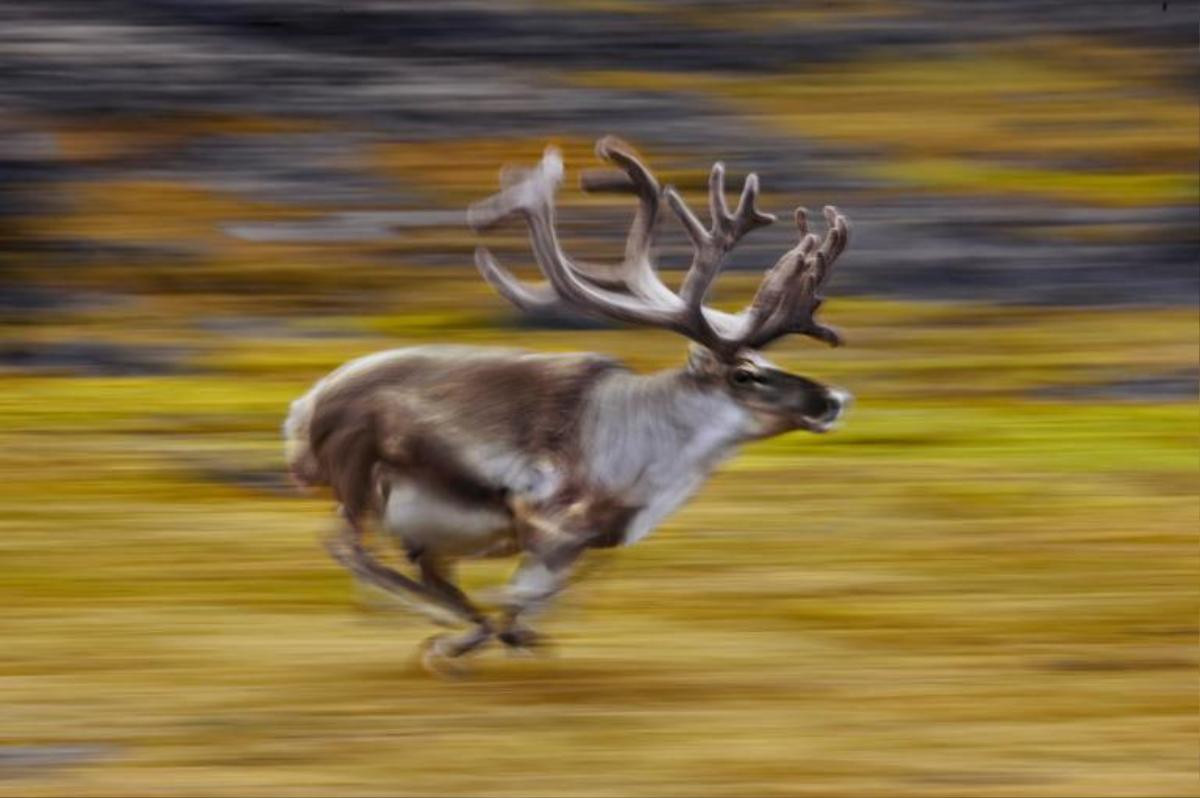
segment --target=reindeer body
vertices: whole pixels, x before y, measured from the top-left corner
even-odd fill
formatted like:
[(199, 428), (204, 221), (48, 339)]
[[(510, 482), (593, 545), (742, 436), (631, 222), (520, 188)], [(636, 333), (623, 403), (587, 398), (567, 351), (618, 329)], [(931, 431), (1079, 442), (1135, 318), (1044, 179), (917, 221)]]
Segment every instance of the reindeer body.
[(634, 374), (618, 362), (595, 355), (548, 355), (494, 348), (435, 346), (386, 351), (352, 361), (322, 380), (293, 404), (285, 426), (289, 465), (297, 480), (308, 485), (334, 485), (352, 513), (372, 512), (406, 549), (451, 558), (512, 554), (520, 551), (519, 526), (509, 506), (515, 498), (550, 515), (577, 504), (609, 507), (608, 528), (598, 532), (593, 545), (629, 543), (641, 539), (691, 496), (715, 466), (755, 432), (754, 419), (719, 385), (678, 368), (647, 376)]
[[(775, 220), (757, 209), (758, 179), (749, 174), (735, 212), (725, 205), (723, 165), (714, 164), (709, 183), (710, 227), (705, 227), (673, 188), (662, 188), (628, 146), (610, 136), (597, 143), (597, 154), (625, 173), (583, 173), (586, 190), (633, 193), (640, 200), (620, 265), (576, 262), (562, 251), (555, 228), (554, 196), (563, 174), (561, 158), (551, 147), (535, 169), (506, 171), (501, 192), (471, 207), (467, 221), (479, 231), (516, 217), (529, 227), (531, 247), (547, 282), (531, 285), (518, 279), (481, 246), (475, 264), (498, 293), (522, 309), (574, 311), (677, 332), (693, 341), (685, 367), (640, 376), (613, 359), (593, 354), (542, 354), (512, 349), (436, 346), (391, 350), (352, 361), (323, 379), (293, 404), (284, 426), (289, 468), (301, 484), (329, 486), (341, 506), (342, 534), (326, 543), (332, 555), (359, 578), (421, 602), (471, 626), (465, 636), (432, 639), (422, 660), (433, 669), (496, 638), (513, 647), (527, 647), (537, 640), (524, 621), (563, 587), (576, 560), (585, 550), (640, 541), (695, 492), (718, 464), (746, 441), (800, 429), (821, 433), (834, 426), (850, 395), (772, 366), (757, 351), (784, 335), (802, 334), (836, 345), (841, 337), (814, 318), (830, 268), (849, 240), (846, 218), (830, 205), (824, 211), (829, 227), (823, 240), (808, 232), (805, 210), (794, 214), (801, 240), (769, 269), (751, 304), (738, 315), (705, 306), (704, 301), (728, 253), (744, 235)], [(452, 566), (459, 558), (521, 555), (497, 625), (453, 583)], [(654, 264), (652, 247), (659, 209), (668, 204), (692, 240), (695, 256), (677, 292), (662, 282)], [(377, 561), (363, 544), (365, 526), (373, 522), (391, 535), (420, 570), (419, 581)]]

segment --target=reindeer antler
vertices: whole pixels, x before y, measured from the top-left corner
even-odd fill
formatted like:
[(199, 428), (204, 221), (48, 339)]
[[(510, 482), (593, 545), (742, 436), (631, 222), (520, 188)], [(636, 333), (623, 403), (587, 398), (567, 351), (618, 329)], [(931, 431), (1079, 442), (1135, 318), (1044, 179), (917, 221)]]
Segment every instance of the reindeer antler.
[(818, 238), (807, 230), (807, 209), (799, 206), (795, 212), (795, 220), (800, 233), (800, 241), (795, 247), (784, 254), (768, 272), (749, 308), (745, 311), (746, 325), (742, 338), (744, 346), (755, 349), (762, 348), (782, 336), (794, 333), (806, 335), (836, 346), (842, 343), (840, 335), (832, 328), (816, 321), (814, 315), (825, 300), (820, 292), (828, 280), (833, 263), (848, 244), (849, 222), (834, 206), (826, 206), (823, 211), (828, 227), (825, 237), (818, 248)]
[[(818, 249), (816, 236), (808, 234), (803, 208), (796, 212), (802, 240), (770, 269), (750, 306), (736, 316), (703, 305), (728, 252), (750, 231), (774, 222), (775, 217), (757, 210), (758, 178), (753, 173), (746, 178), (736, 211), (730, 212), (726, 203), (723, 164), (714, 163), (709, 180), (710, 227), (706, 229), (673, 187), (662, 188), (628, 145), (609, 135), (597, 142), (596, 154), (625, 173), (585, 171), (581, 181), (585, 190), (633, 192), (640, 200), (628, 237), (624, 261), (615, 265), (574, 262), (561, 250), (554, 223), (554, 196), (564, 172), (559, 151), (549, 146), (537, 168), (509, 175), (501, 192), (470, 207), (467, 220), (477, 231), (489, 228), (506, 218), (519, 214), (529, 227), (532, 250), (547, 282), (528, 286), (499, 264), (484, 246), (476, 249), (476, 263), (484, 277), (508, 300), (526, 310), (566, 307), (631, 323), (671, 329), (728, 358), (743, 348), (759, 348), (788, 333), (799, 333), (837, 344), (837, 333), (812, 319), (822, 300), (818, 293), (828, 278), (831, 265), (847, 244), (847, 220), (830, 207), (825, 210), (831, 228)], [(664, 197), (692, 240), (695, 255), (677, 295), (659, 279), (651, 251), (658, 214)]]

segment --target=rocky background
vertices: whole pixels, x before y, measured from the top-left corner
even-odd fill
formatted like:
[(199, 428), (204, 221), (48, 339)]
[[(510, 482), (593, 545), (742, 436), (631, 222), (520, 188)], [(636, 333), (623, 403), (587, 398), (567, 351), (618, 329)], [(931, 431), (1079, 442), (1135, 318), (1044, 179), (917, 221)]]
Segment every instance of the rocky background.
[[(588, 165), (587, 144), (607, 131), (623, 136), (693, 185), (710, 161), (722, 157), (736, 171), (758, 171), (777, 205), (839, 203), (856, 222), (855, 261), (837, 280), (842, 293), (1031, 304), (1196, 303), (1198, 292), (1194, 3), (1104, 2), (1073, 3), (938, 2), (811, 4), (668, 2), (301, 2), (144, 0), (10, 0), (0, 10), (0, 99), (4, 112), (0, 158), (5, 266), (34, 283), (54, 283), (44, 273), (118, 265), (187, 290), (208, 289), (206, 265), (230, 256), (240, 241), (302, 242), (335, 263), (341, 246), (357, 245), (388, 266), (462, 264), (469, 240), (458, 214), (466, 200), (489, 191), (498, 161), (535, 154), (546, 140), (578, 141), (581, 151), (569, 169)], [(156, 228), (155, 218), (188, 216), (190, 198), (209, 203), (205, 241)], [(736, 265), (760, 269), (791, 235), (781, 225), (758, 238)], [(581, 235), (603, 241), (618, 237), (616, 216), (578, 220)], [(14, 303), (64, 300), (66, 291), (44, 285)], [(415, 233), (439, 239), (404, 255), (388, 251)]]

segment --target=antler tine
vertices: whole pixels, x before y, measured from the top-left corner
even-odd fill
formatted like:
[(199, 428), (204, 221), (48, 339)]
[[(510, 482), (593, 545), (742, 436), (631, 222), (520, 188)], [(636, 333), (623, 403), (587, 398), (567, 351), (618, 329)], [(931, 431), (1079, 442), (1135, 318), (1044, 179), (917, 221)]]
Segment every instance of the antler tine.
[(714, 229), (719, 229), (732, 218), (729, 211), (725, 195), (725, 168), (723, 162), (717, 160), (711, 168), (708, 182), (710, 218)]
[(845, 248), (848, 242), (849, 232), (848, 222), (834, 206), (825, 206), (823, 213), (827, 222), (827, 231), (826, 236), (818, 252), (821, 261), (815, 288), (818, 291), (823, 288), (829, 277), (833, 263)]
[(750, 173), (745, 180), (738, 205), (732, 217), (725, 215), (735, 241), (756, 228), (769, 225), (776, 221), (775, 215), (762, 212), (755, 206), (759, 191), (759, 179), (756, 173)]
[[(740, 314), (741, 326), (737, 338), (745, 344), (752, 346), (760, 339), (768, 339), (779, 333), (774, 332), (787, 324), (786, 314), (781, 310), (794, 304), (801, 290), (802, 273), (807, 258), (817, 247), (818, 239), (815, 235), (802, 233), (799, 243), (783, 255), (768, 271), (748, 307)], [(806, 229), (798, 217), (798, 226), (802, 231)]]
[(527, 312), (536, 312), (562, 308), (563, 304), (549, 283), (545, 282), (529, 285), (525, 284), (499, 263), (485, 246), (477, 246), (474, 257), (477, 268), (486, 281), (502, 296), (517, 307)]
[(724, 195), (724, 164), (718, 162), (713, 165), (709, 179), (710, 228), (706, 229), (674, 188), (669, 186), (665, 191), (669, 204), (684, 225), (695, 249), (694, 257), (680, 289), (680, 296), (688, 310), (691, 323), (697, 327), (702, 335), (715, 341), (719, 350), (732, 351), (741, 346), (738, 331), (744, 328), (745, 322), (731, 315), (703, 307), (705, 299), (728, 253), (740, 239), (754, 229), (772, 223), (776, 217), (759, 211), (755, 205), (759, 190), (758, 176), (750, 173), (745, 180), (737, 209), (730, 214)]
[(808, 222), (807, 217), (808, 211), (806, 207), (802, 206), (798, 206), (794, 212), (794, 220), (802, 239), (808, 234)]
[(849, 222), (838, 210), (835, 206), (825, 206), (823, 212), (829, 227), (829, 234), (830, 248), (826, 254), (831, 261), (838, 257), (848, 244), (849, 234)]
[(680, 220), (697, 251), (709, 244), (711, 237), (709, 232), (673, 186), (667, 186), (663, 192), (672, 210)]
[(817, 248), (818, 238), (812, 234), (803, 234), (798, 244), (783, 255), (769, 271), (754, 297), (748, 309), (760, 325), (771, 319), (795, 290), (798, 283), (797, 275), (803, 270), (807, 257)]
[(595, 150), (597, 157), (616, 165), (624, 174), (620, 175), (608, 170), (588, 170), (581, 175), (581, 187), (586, 191), (605, 191), (637, 194), (639, 204), (628, 234), (623, 261), (617, 265), (576, 262), (572, 265), (580, 275), (602, 287), (624, 289), (650, 302), (672, 305), (677, 304), (677, 298), (658, 276), (651, 254), (660, 206), (661, 188), (653, 175), (627, 143), (612, 135), (597, 140)]
[(581, 278), (573, 262), (563, 253), (557, 237), (554, 221), (554, 197), (562, 176), (562, 160), (557, 148), (548, 147), (538, 167), (522, 174), (523, 179), (508, 186), (495, 195), (471, 206), (468, 212), (468, 222), (475, 230), (485, 230), (514, 215), (522, 216), (529, 228), (531, 246), (540, 269), (548, 281), (527, 286), (499, 263), (485, 247), (477, 247), (475, 261), (484, 278), (506, 298), (522, 309), (535, 310), (567, 306), (637, 324), (665, 327), (682, 332), (678, 311), (678, 299), (675, 307), (652, 303), (640, 298), (614, 292), (590, 283)]
[[(516, 214), (529, 216), (535, 207), (546, 202), (546, 195), (552, 196), (562, 177), (563, 167), (559, 150), (548, 146), (540, 163), (532, 169), (505, 167), (499, 172), (502, 191), (486, 199), (473, 204), (468, 208), (467, 222), (476, 232), (490, 229)], [(481, 246), (475, 250), (475, 263), (483, 277), (503, 296), (521, 309), (532, 312), (548, 310), (561, 307), (561, 300), (550, 284), (546, 282), (530, 285), (525, 284), (499, 263), (487, 248)]]
[(478, 232), (489, 229), (515, 214), (528, 214), (536, 206), (550, 202), (563, 176), (563, 164), (560, 150), (550, 145), (544, 151), (542, 160), (532, 169), (505, 167), (499, 172), (502, 188), (500, 192), (473, 204), (468, 208), (467, 217), (468, 225)]
[[(815, 320), (814, 315), (824, 301), (820, 293), (830, 276), (833, 263), (847, 245), (849, 232), (848, 221), (834, 206), (827, 206), (822, 210), (829, 227), (818, 248), (816, 236), (807, 232), (807, 211), (798, 207), (794, 216), (802, 241), (784, 256), (772, 271), (787, 269), (791, 274), (785, 289), (771, 294), (776, 299), (773, 309), (764, 313), (763, 307), (771, 304), (771, 297), (765, 297), (760, 306), (757, 295), (748, 312), (749, 320), (744, 341), (747, 346), (759, 348), (786, 334), (799, 333), (824, 341), (835, 347), (843, 342), (836, 330)], [(765, 283), (759, 294), (766, 289)]]

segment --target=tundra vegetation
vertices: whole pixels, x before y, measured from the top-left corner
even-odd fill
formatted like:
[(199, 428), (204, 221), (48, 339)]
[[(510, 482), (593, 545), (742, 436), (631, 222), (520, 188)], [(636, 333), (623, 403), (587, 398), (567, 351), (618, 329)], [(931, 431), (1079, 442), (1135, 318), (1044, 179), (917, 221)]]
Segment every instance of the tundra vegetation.
[[(26, 28), (0, 24), (0, 59), (53, 58), (73, 79), (39, 90), (39, 71), (6, 67), (0, 265), (6, 285), (0, 325), (0, 795), (680, 795), (985, 796), (1190, 795), (1196, 787), (1197, 383), (1194, 54), (1121, 3), (1115, 13), (1141, 37), (1118, 40), (1077, 28), (1109, 10), (1092, 3), (1048, 33), (985, 42), (1012, 21), (990, 5), (967, 44), (962, 13), (940, 27), (926, 3), (850, 3), (844, 13), (751, 12), (717, 31), (725, 42), (826, 32), (847, 46), (835, 53), (793, 47), (798, 63), (766, 63), (757, 82), (725, 46), (726, 70), (642, 60), (535, 65), (519, 91), (576, 104), (567, 115), (489, 130), (468, 123), (501, 115), (477, 92), (433, 110), (395, 120), (351, 109), (406, 101), (396, 72), (432, 79), (417, 66), (370, 72), (394, 51), (347, 61), (333, 26), (299, 55), (240, 61), (239, 49), (180, 61), (179, 53), (235, 38), (236, 22), (183, 19), (174, 27), (104, 27), (122, 45), (79, 55), (76, 23), (121, 5), (113, 2), (35, 23), (66, 45), (38, 54)], [(560, 646), (546, 658), (480, 657), (473, 679), (448, 685), (428, 678), (409, 657), (424, 622), (363, 595), (320, 548), (329, 497), (298, 495), (285, 478), (277, 428), (289, 402), (337, 364), (378, 349), (439, 341), (612, 354), (644, 372), (679, 364), (684, 344), (665, 332), (521, 321), (476, 275), (461, 210), (493, 189), (498, 162), (533, 162), (552, 137), (569, 165), (583, 165), (617, 102), (646, 158), (698, 208), (710, 159), (725, 154), (731, 175), (763, 173), (763, 208), (832, 197), (857, 225), (824, 309), (849, 339), (838, 351), (793, 339), (771, 351), (779, 364), (856, 394), (845, 428), (831, 436), (790, 435), (751, 445), (642, 545), (604, 554), (543, 625)], [(604, 20), (712, 42), (712, 9), (585, 0), (555, 6), (560, 22)], [(566, 187), (562, 216), (574, 252), (612, 259), (628, 203)], [(164, 99), (153, 92), (187, 83), (183, 72), (158, 83), (108, 71), (113, 59), (204, 63), (239, 92), (281, 69), (280, 88), (237, 103), (211, 88)], [(716, 305), (744, 307), (783, 238), (764, 240), (720, 280)], [(926, 36), (922, 46), (849, 47), (883, 18)], [(468, 590), (503, 581), (508, 562), (464, 564)], [(355, 79), (287, 85), (288, 65), (303, 62)], [(525, 235), (514, 227), (488, 236), (505, 263), (521, 262)], [(681, 266), (686, 242), (666, 236), (664, 258)], [(249, 52), (285, 44), (260, 27)], [(221, 23), (221, 37), (179, 33)]]

